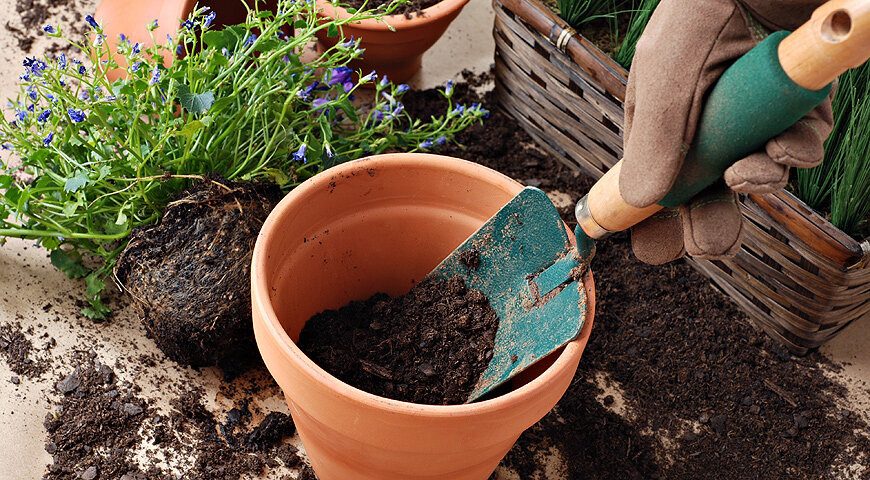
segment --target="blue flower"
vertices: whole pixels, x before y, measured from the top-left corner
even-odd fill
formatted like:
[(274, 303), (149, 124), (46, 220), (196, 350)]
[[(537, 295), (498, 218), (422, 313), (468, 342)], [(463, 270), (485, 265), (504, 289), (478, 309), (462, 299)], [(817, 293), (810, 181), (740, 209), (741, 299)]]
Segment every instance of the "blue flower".
[(142, 63), (141, 61), (136, 61), (138, 62), (134, 62), (131, 66), (131, 70), (134, 72), (136, 72), (139, 70)]
[(376, 70), (372, 70), (370, 73), (360, 78), (360, 83), (368, 82), (377, 78)]
[(98, 30), (99, 26), (92, 15), (88, 14), (85, 18), (86, 22), (93, 28)]
[(184, 52), (184, 47), (182, 44), (178, 44), (176, 48), (176, 54), (178, 55), (182, 55)]
[(252, 45), (257, 38), (257, 35), (255, 34), (251, 34), (246, 40), (243, 45), (245, 47)]
[(43, 71), (47, 68), (47, 64), (45, 62), (34, 57), (30, 58), (26, 57), (23, 62), (23, 66), (27, 69), (30, 74), (37, 76), (41, 76)]
[(444, 92), (445, 96), (449, 97), (453, 94), (454, 84), (452, 80), (446, 83), (445, 91)]
[(43, 144), (46, 146), (44, 147), (49, 147), (49, 146), (53, 139), (54, 135), (53, 131), (52, 133), (49, 133), (43, 140)]
[(47, 33), (52, 34), (56, 33), (56, 29), (51, 25), (47, 25), (43, 27), (43, 31)]
[(30, 77), (29, 74), (25, 73), (19, 77), (19, 80), (24, 81), (30, 81)]
[(353, 36), (351, 36), (351, 38), (347, 41), (340, 44), (340, 47), (347, 48), (353, 47), (356, 43)]
[(12, 149), (12, 145), (7, 143), (3, 143), (5, 144), (0, 145), (0, 149), (1, 148), (4, 150), (10, 150)]
[(67, 66), (67, 58), (65, 53), (62, 53), (60, 56), (56, 57), (56, 61), (58, 65), (61, 69), (65, 69)]
[(90, 96), (87, 90), (82, 90), (80, 97), (81, 100), (87, 100), (91, 97)]
[(56, 103), (57, 101), (57, 99), (51, 94), (46, 94), (47, 99), (51, 101), (52, 103)]
[(28, 106), (27, 109), (30, 112), (34, 112), (35, 106), (32, 104)]
[(464, 105), (457, 105), (451, 113), (459, 115), (463, 114), (466, 108)]
[(187, 28), (185, 29), (190, 30), (194, 27), (194, 23), (189, 19), (188, 19), (181, 23), (181, 26)]
[(312, 92), (316, 89), (319, 84), (318, 80), (313, 82), (313, 83), (307, 86), (304, 90), (300, 91), (297, 95), (304, 100), (306, 100), (311, 97), (310, 96)]
[(203, 28), (208, 28), (212, 23), (216, 17), (216, 12), (212, 11), (204, 18), (203, 24)]
[(69, 108), (68, 110), (68, 114), (70, 118), (73, 122), (78, 123), (82, 122), (87, 118), (83, 111), (79, 109)]
[(442, 146), (446, 144), (447, 142), (447, 140), (445, 136), (439, 136), (439, 137), (435, 139), (434, 144), (437, 146)]
[(142, 44), (137, 42), (132, 46), (131, 53), (132, 55), (136, 55), (140, 53)]
[(296, 161), (300, 161), (307, 164), (307, 158), (306, 154), (307, 146), (304, 142), (295, 153), (292, 154), (292, 159)]
[(399, 115), (404, 109), (404, 105), (402, 103), (398, 103), (394, 109), (391, 113), (392, 116), (395, 117)]
[(37, 121), (41, 123), (43, 123), (48, 120), (52, 112), (50, 109), (46, 109), (37, 117)]
[(29, 85), (25, 90), (30, 98), (35, 101), (36, 99), (37, 101), (37, 93), (36, 89), (33, 85)]
[(221, 52), (222, 55), (226, 57), (230, 56), (229, 55), (229, 52), (227, 48), (226, 47), (222, 47)]
[(333, 86), (337, 84), (343, 84), (349, 82), (352, 74), (353, 70), (347, 67), (336, 67), (332, 69), (329, 81), (327, 82), (329, 86)]
[(312, 103), (312, 107), (314, 107), (318, 113), (324, 114), (325, 112), (328, 116), (329, 110), (330, 109), (326, 109), (318, 108), (330, 102), (330, 98), (317, 98)]
[(384, 87), (388, 85), (389, 83), (388, 77), (389, 76), (385, 75), (381, 78), (380, 85), (382, 87)]
[(433, 143), (431, 139), (428, 139), (418, 144), (418, 147), (424, 149), (428, 149), (432, 147)]
[(124, 35), (126, 34), (120, 33), (119, 36), (120, 42), (125, 43), (129, 43), (129, 39)]
[(116, 101), (117, 97), (114, 95), (109, 95), (102, 100), (105, 102), (112, 102)]
[(158, 21), (159, 20), (155, 19), (148, 25), (148, 29), (151, 31), (152, 31), (158, 28)]
[(151, 77), (149, 81), (149, 85), (152, 85), (157, 84), (160, 78), (160, 71), (156, 68), (154, 69), (153, 69), (151, 73)]
[(83, 65), (79, 65), (78, 72), (80, 75), (84, 75), (86, 71), (86, 67)]
[(406, 84), (403, 84), (399, 85), (396, 91), (397, 94), (401, 94), (409, 90), (410, 87)]
[(23, 121), (27, 118), (27, 112), (26, 110), (22, 110), (16, 109), (15, 112), (16, 112), (16, 116), (18, 120)]

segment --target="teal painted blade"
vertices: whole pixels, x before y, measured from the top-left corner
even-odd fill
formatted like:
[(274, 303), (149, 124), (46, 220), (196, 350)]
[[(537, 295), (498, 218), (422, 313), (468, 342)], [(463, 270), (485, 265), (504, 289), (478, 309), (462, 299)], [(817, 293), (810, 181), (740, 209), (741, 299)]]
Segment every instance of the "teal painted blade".
[[(586, 298), (584, 286), (570, 275), (577, 266), (576, 251), (571, 245), (559, 214), (544, 192), (528, 186), (515, 197), (434, 269), (428, 276), (446, 280), (458, 276), (464, 279), (467, 286), (484, 292), (500, 319), (492, 359), (477, 384), (468, 401), (476, 400), (576, 337), (582, 328), (586, 312)], [(460, 257), (467, 250), (477, 250), (480, 260), (479, 268), (473, 270), (461, 262)]]

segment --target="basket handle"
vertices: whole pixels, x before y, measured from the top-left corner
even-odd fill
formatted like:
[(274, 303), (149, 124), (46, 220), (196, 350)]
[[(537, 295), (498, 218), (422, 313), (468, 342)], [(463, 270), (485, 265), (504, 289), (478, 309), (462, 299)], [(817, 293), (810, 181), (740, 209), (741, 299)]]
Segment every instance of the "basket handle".
[(726, 70), (708, 96), (699, 123), (695, 139), (672, 189), (658, 204), (640, 208), (629, 205), (619, 193), (620, 161), (601, 178), (575, 208), (578, 222), (576, 234), (595, 239), (629, 228), (663, 208), (681, 205), (719, 179), (730, 165), (756, 150), (799, 120), (827, 97), (833, 80), (847, 69), (859, 66), (870, 57), (870, 0), (831, 0), (817, 9), (809, 21), (792, 33), (777, 31), (739, 59)]

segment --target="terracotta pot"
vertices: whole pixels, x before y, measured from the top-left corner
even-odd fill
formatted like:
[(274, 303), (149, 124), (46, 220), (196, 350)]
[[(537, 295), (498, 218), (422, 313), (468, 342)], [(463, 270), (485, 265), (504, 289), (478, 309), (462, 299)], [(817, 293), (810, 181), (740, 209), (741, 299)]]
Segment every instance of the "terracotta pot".
[[(95, 20), (103, 25), (103, 32), (110, 44), (114, 47), (121, 33), (127, 36), (132, 43), (152, 44), (152, 36), (158, 42), (165, 43), (167, 34), (175, 36), (180, 23), (190, 15), (196, 5), (208, 7), (217, 13), (215, 23), (221, 25), (231, 25), (244, 22), (247, 12), (244, 3), (240, 0), (167, 0), (131, 1), (127, 0), (101, 0), (94, 13)], [(109, 80), (113, 81), (125, 73), (126, 63), (122, 56), (117, 56), (116, 60), (122, 68), (113, 70), (108, 73)], [(156, 19), (159, 27), (151, 33), (146, 27)], [(268, 8), (276, 8), (277, 0), (267, 2)], [(168, 66), (171, 62), (171, 56), (167, 56), (164, 63)]]
[(269, 216), (257, 239), (252, 261), (253, 324), (257, 343), (268, 369), (282, 388), (310, 461), (320, 480), (394, 480), (401, 479), (486, 480), (523, 431), (547, 414), (568, 388), (591, 332), (595, 301), (591, 272), (584, 278), (589, 300), (587, 321), (579, 337), (514, 381), (512, 392), (474, 404), (441, 406), (413, 404), (372, 395), (341, 382), (306, 357), (294, 343), (307, 320), (314, 314), (366, 298), (379, 291), (401, 296), (523, 188), (520, 184), (495, 171), (467, 161), (429, 154), (391, 154), (370, 157), (334, 167), (304, 182), (285, 197)]
[[(362, 58), (351, 62), (350, 66), (356, 70), (362, 70), (364, 75), (374, 70), (380, 75), (388, 75), (389, 79), (395, 83), (405, 82), (420, 69), (423, 55), (443, 34), (469, 0), (442, 0), (441, 2), (423, 10), (423, 15), (412, 14), (410, 19), (400, 14), (384, 17), (384, 21), (396, 29), (392, 32), (387, 25), (382, 22), (370, 19), (342, 26), (345, 39), (352, 38), (360, 39), (360, 48), (365, 49)], [(351, 16), (346, 9), (333, 5), (327, 0), (316, 0), (318, 15), (324, 18), (332, 18), (345, 19)], [(325, 29), (318, 32), (318, 48), (321, 52), (335, 45), (341, 38), (328, 38)]]

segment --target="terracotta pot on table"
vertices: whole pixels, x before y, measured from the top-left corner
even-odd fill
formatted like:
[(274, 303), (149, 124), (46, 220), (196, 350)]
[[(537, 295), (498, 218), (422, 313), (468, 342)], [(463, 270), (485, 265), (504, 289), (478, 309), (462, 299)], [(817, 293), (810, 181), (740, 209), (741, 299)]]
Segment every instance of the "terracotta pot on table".
[(589, 301), (586, 323), (579, 337), (514, 380), (512, 392), (473, 404), (442, 406), (413, 404), (372, 395), (344, 383), (317, 366), (294, 343), (307, 320), (316, 313), (384, 292), (394, 296), (404, 294), (447, 255), (522, 189), (522, 185), (491, 169), (467, 161), (429, 154), (390, 154), (375, 156), (340, 165), (311, 178), (290, 192), (270, 214), (257, 239), (252, 261), (252, 297), (255, 338), (265, 363), (283, 390), (309, 459), (320, 480), (486, 480), (520, 435), (552, 409), (571, 382), (592, 327), (595, 301), (591, 271), (584, 279)]
[[(352, 38), (360, 39), (360, 48), (366, 49), (361, 58), (351, 62), (350, 67), (367, 74), (374, 69), (378, 75), (387, 75), (392, 82), (401, 83), (413, 76), (421, 67), (423, 53), (431, 47), (443, 34), (449, 25), (458, 15), (468, 0), (443, 0), (437, 4), (423, 10), (421, 15), (412, 14), (410, 18), (400, 15), (385, 16), (382, 21), (368, 19), (342, 26), (344, 38), (328, 37), (325, 29), (318, 32), (318, 48), (321, 52), (333, 46), (339, 41)], [(316, 0), (319, 17), (345, 19), (352, 15), (345, 9), (334, 5), (327, 0)], [(391, 31), (388, 25), (393, 27), (396, 31)]]

